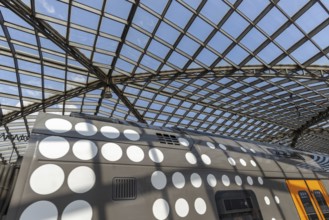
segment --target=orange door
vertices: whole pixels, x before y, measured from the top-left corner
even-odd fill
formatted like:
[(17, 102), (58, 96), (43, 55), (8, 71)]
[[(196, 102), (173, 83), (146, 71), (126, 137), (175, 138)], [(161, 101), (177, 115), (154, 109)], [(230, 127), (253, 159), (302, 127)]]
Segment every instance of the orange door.
[(327, 194), (321, 182), (317, 180), (306, 180), (308, 181), (300, 180), (287, 180), (286, 182), (298, 212), (302, 220), (329, 220), (329, 209), (328, 205), (329, 199)]
[(329, 198), (326, 191), (321, 182), (322, 181), (314, 180), (306, 180), (306, 182), (310, 192), (311, 192), (312, 196), (318, 207), (320, 211), (323, 218), (324, 219), (329, 220), (329, 208), (328, 206), (329, 202)]

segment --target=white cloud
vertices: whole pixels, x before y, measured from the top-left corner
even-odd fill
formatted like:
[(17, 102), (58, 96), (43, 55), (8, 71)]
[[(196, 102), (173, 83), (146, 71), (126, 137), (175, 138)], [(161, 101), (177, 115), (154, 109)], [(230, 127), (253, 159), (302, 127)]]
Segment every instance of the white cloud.
[(53, 14), (56, 12), (55, 8), (51, 5), (45, 0), (39, 0), (39, 1), (43, 7), (44, 8), (46, 9), (48, 13)]
[[(23, 105), (26, 106), (33, 104), (33, 102), (27, 101), (23, 101)], [(19, 101), (15, 106), (17, 107), (21, 107), (21, 105)]]
[(71, 79), (72, 81), (85, 83), (86, 81), (86, 76), (78, 75), (76, 74), (72, 76)]

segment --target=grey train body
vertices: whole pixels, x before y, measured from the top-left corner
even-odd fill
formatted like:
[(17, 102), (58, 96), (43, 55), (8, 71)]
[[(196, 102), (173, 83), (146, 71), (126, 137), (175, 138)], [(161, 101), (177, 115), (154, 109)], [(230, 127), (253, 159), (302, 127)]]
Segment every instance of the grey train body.
[(9, 208), (7, 219), (35, 220), (42, 219), (52, 220), (95, 219), (121, 220), (152, 219), (205, 219), (209, 220), (224, 219), (262, 219), (267, 220), (300, 219), (286, 183), (286, 179), (320, 179), (327, 190), (329, 186), (328, 175), (325, 168), (327, 156), (295, 151), (290, 149), (243, 140), (177, 129), (161, 128), (129, 123), (111, 123), (105, 120), (96, 120), (88, 118), (62, 116), (40, 113), (34, 126)]

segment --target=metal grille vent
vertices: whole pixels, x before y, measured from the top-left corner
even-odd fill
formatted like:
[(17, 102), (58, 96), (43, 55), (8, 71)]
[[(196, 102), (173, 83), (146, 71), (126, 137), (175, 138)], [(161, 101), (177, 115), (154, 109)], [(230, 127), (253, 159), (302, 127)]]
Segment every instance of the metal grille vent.
[(136, 199), (137, 195), (136, 183), (136, 179), (135, 178), (125, 177), (121, 177), (119, 178), (114, 178), (113, 181), (113, 195), (112, 193), (113, 200), (132, 200)]
[(157, 136), (160, 142), (161, 143), (171, 145), (180, 145), (180, 144), (176, 136), (174, 135), (164, 134), (160, 133), (156, 133)]

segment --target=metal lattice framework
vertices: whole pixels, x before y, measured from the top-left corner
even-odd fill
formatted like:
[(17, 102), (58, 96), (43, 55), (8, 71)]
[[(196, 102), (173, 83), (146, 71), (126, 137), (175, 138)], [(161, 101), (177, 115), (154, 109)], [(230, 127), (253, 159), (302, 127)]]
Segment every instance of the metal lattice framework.
[(66, 114), (76, 112), (141, 122), (159, 126), (173, 126), (266, 142), (277, 143), (303, 149), (328, 153), (329, 80), (329, 5), (327, 1), (286, 0), (256, 1), (252, 0), (194, 1), (185, 0), (167, 1), (76, 0), (22, 0), (0, 0), (0, 139), (0, 157), (3, 162), (13, 162), (24, 153), (28, 136), (39, 111)]

